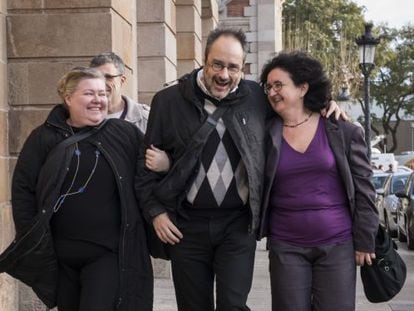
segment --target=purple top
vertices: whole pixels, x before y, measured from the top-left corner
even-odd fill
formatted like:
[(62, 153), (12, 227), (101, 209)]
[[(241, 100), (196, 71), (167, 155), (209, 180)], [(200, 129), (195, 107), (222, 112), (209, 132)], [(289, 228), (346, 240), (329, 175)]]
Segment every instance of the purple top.
[(301, 153), (295, 150), (282, 138), (280, 156), (275, 179), (271, 192), (270, 203), (270, 234), (271, 240), (283, 241), (300, 246), (316, 246), (332, 244), (352, 239), (352, 224), (344, 187), (336, 166), (336, 162), (328, 141), (323, 120), (320, 118), (317, 130), (313, 139), (305, 152)]

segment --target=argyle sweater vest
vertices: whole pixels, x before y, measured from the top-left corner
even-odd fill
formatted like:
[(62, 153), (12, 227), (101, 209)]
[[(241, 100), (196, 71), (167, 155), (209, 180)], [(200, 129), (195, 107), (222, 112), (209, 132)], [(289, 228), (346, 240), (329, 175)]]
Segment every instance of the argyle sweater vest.
[[(199, 171), (187, 195), (187, 200), (193, 208), (216, 208), (237, 209), (247, 204), (248, 196), (248, 181), (245, 166), (242, 160), (239, 152), (224, 124), (223, 120), (219, 118), (217, 125), (208, 138), (201, 155), (201, 163)], [(216, 106), (206, 98), (204, 108), (210, 115), (216, 110)]]

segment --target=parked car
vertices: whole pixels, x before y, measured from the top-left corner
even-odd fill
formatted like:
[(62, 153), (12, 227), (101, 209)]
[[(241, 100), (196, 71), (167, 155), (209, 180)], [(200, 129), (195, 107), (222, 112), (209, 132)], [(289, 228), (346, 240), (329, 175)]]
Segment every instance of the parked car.
[[(375, 200), (375, 207), (376, 205), (378, 212), (380, 204), (382, 207), (382, 202), (384, 198), (383, 194), (378, 194), (378, 192), (383, 193), (385, 185), (388, 179), (390, 178), (391, 174), (385, 172), (381, 170), (373, 170), (373, 173), (372, 182), (374, 186), (376, 191)], [(383, 215), (379, 216), (383, 219)]]
[(376, 190), (384, 188), (385, 183), (387, 179), (390, 175), (390, 173), (385, 172), (381, 170), (373, 170), (373, 173), (372, 182)]
[(399, 168), (396, 172), (390, 173), (384, 172), (385, 178), (380, 172), (377, 178), (384, 178), (383, 184), (382, 188), (376, 189), (377, 196), (376, 199), (376, 204), (379, 214), (379, 218), (380, 222), (386, 229), (392, 237), (397, 237), (397, 213), (398, 199), (394, 193), (403, 191), (410, 175), (412, 170), (404, 168), (404, 169)]
[(414, 249), (414, 172), (409, 177), (406, 186), (403, 191), (396, 192), (396, 195), (399, 199), (397, 209), (397, 230), (398, 240), (401, 242), (406, 242), (409, 249)]

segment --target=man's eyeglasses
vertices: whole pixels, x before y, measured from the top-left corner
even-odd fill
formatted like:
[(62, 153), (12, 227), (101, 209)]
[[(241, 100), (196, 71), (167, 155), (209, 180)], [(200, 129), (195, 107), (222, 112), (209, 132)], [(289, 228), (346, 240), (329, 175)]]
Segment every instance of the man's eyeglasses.
[(114, 75), (108, 74), (104, 74), (105, 79), (107, 80), (111, 80), (117, 77), (119, 77), (123, 75), (122, 73)]
[(236, 74), (240, 72), (241, 70), (241, 68), (236, 65), (229, 65), (227, 66), (219, 62), (213, 62), (208, 65), (216, 72), (221, 72), (224, 68), (228, 68), (227, 69), (230, 74)]
[(267, 96), (270, 92), (270, 90), (274, 90), (272, 91), (277, 92), (279, 91), (286, 85), (279, 81), (276, 81), (271, 84), (265, 84), (264, 88), (264, 92)]

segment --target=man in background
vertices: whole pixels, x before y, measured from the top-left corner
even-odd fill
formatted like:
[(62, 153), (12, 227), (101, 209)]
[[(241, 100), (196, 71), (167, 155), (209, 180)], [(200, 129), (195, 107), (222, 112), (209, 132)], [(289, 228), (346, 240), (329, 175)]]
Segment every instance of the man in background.
[(125, 65), (122, 59), (116, 54), (112, 52), (104, 52), (93, 57), (90, 63), (90, 67), (93, 67), (101, 71), (104, 75), (106, 79), (108, 90), (109, 105), (108, 108), (108, 118), (117, 118), (125, 120), (136, 125), (143, 134), (144, 134), (146, 130), (150, 107), (144, 104), (141, 104), (122, 94), (122, 88), (127, 78), (125, 74)]

